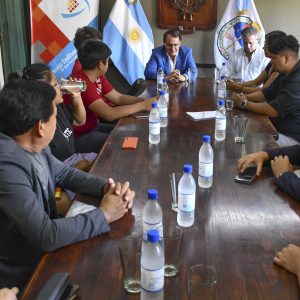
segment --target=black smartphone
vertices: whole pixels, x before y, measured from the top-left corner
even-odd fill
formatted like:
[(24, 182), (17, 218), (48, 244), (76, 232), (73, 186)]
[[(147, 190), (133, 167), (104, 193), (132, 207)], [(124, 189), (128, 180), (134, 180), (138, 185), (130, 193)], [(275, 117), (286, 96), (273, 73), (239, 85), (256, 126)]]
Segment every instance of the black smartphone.
[(236, 182), (249, 184), (255, 179), (256, 175), (256, 170), (257, 170), (256, 166), (249, 166), (251, 167), (247, 167), (243, 173), (238, 173), (235, 178), (235, 180)]

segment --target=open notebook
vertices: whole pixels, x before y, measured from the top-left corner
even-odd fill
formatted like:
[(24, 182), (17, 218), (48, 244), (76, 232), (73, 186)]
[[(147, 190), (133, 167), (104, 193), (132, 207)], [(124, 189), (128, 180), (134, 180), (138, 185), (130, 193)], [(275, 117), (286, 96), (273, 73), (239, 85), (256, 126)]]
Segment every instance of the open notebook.
[(204, 111), (202, 112), (186, 112), (186, 114), (194, 120), (200, 120), (207, 119), (211, 119), (216, 117), (216, 111)]

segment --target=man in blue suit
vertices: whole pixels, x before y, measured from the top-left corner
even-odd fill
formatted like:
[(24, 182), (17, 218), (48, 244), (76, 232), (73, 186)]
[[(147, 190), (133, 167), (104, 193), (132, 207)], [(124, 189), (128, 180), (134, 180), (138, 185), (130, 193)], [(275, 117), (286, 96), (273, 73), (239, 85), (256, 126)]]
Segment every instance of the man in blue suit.
[[(186, 46), (181, 46), (182, 37), (179, 31), (175, 30), (169, 30), (164, 33), (163, 39), (164, 45), (153, 49), (150, 59), (147, 64), (144, 72), (146, 79), (156, 80), (157, 76), (157, 70), (161, 67), (166, 75), (165, 78), (170, 81), (177, 82), (189, 81), (191, 79), (195, 79), (198, 73), (196, 65), (194, 59), (192, 55), (192, 49)], [(190, 68), (190, 75), (187, 74)], [(191, 75), (194, 78), (189, 78)]]

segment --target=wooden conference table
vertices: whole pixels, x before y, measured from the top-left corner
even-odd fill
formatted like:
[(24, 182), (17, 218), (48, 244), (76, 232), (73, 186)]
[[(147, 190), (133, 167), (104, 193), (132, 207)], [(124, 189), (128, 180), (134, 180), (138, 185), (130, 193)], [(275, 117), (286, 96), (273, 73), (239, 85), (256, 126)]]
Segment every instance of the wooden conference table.
[[(188, 267), (197, 264), (214, 265), (218, 272), (217, 299), (286, 299), (300, 299), (300, 294), (296, 277), (272, 263), (275, 253), (289, 243), (300, 244), (300, 223), (299, 219), (300, 205), (275, 187), (270, 168), (265, 168), (261, 176), (250, 185), (239, 184), (234, 182), (236, 171), (236, 161), (243, 154), (277, 146), (273, 137), (276, 133), (267, 118), (244, 112), (250, 118), (245, 144), (234, 144), (232, 115), (244, 113), (236, 109), (228, 115), (226, 140), (222, 142), (212, 142), (214, 153), (214, 181), (212, 189), (197, 189), (195, 222), (192, 227), (184, 229), (184, 234), (179, 274), (175, 278), (165, 279), (164, 300), (187, 299), (186, 279)], [(198, 173), (198, 152), (201, 145), (203, 134), (214, 134), (214, 120), (194, 121), (185, 115), (186, 111), (199, 111), (216, 109), (216, 89), (211, 79), (202, 79), (190, 86), (176, 85), (171, 87), (169, 115), (169, 126), (161, 131), (161, 141), (159, 145), (148, 145), (148, 120), (129, 117), (121, 120), (113, 131), (92, 169), (93, 174), (110, 177), (122, 182), (129, 180), (136, 194), (132, 212), (113, 224), (110, 233), (60, 249), (51, 253), (44, 255), (21, 299), (33, 299), (49, 278), (56, 272), (69, 272), (72, 281), (81, 287), (79, 299), (139, 299), (140, 295), (127, 294), (123, 288), (121, 264), (117, 246), (118, 239), (142, 228), (141, 217), (143, 208), (146, 201), (148, 188), (156, 188), (159, 192), (159, 202), (162, 207), (164, 224), (176, 224), (176, 215), (171, 209), (171, 193), (168, 174), (172, 172), (181, 173), (183, 164), (190, 162), (193, 166), (193, 174), (196, 181)], [(138, 146), (136, 150), (122, 150), (121, 146), (125, 136), (139, 136)], [(148, 90), (153, 96), (156, 92), (156, 85), (148, 83)], [(89, 204), (94, 200), (88, 199)]]

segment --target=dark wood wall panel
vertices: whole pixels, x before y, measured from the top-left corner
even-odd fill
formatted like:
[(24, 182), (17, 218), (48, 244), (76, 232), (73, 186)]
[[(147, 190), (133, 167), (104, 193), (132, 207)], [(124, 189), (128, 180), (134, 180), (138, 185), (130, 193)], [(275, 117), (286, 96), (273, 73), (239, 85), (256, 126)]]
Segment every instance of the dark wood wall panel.
[(183, 9), (187, 9), (189, 4), (195, 7), (197, 1), (193, 0), (157, 0), (157, 9), (158, 27), (167, 29), (172, 28), (179, 28), (184, 33), (189, 33), (195, 30), (209, 30), (213, 29), (216, 25), (217, 19), (217, 0), (200, 0), (199, 9), (195, 11), (192, 15), (192, 20), (190, 20), (190, 16), (187, 12), (185, 15), (185, 19), (183, 19), (183, 15), (181, 10), (172, 7), (172, 3), (176, 2), (179, 7), (180, 5)]

